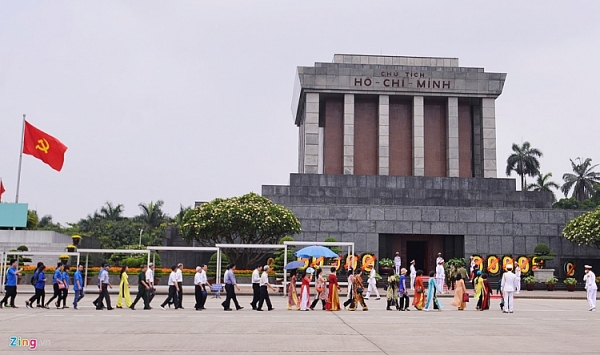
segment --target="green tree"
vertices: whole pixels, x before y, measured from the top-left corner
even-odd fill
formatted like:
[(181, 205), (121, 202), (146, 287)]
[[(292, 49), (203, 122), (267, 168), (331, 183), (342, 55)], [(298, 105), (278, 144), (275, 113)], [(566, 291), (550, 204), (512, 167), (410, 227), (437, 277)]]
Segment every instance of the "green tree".
[(106, 202), (104, 206), (102, 206), (100, 210), (99, 217), (106, 220), (121, 220), (124, 218), (122, 214), (124, 210), (124, 206), (122, 204), (118, 204), (115, 206), (110, 202)]
[(600, 206), (593, 211), (584, 214), (575, 218), (567, 223), (563, 231), (563, 235), (566, 239), (579, 245), (592, 246), (600, 249)]
[(552, 193), (553, 201), (554, 203), (556, 200), (556, 198), (552, 188), (559, 189), (559, 185), (554, 182), (548, 180), (552, 177), (552, 173), (548, 173), (543, 175), (540, 173), (537, 174), (536, 182), (531, 184), (527, 184), (527, 191), (546, 191)]
[[(242, 196), (224, 199), (218, 198), (187, 212), (183, 219), (182, 232), (186, 241), (197, 240), (200, 245), (207, 246), (213, 246), (218, 243), (265, 244), (273, 244), (281, 237), (299, 233), (301, 229), (300, 223), (293, 213), (286, 208), (254, 193), (250, 193)], [(253, 265), (266, 255), (266, 251), (254, 249), (224, 249), (229, 260), (240, 264), (240, 266), (249, 266)]]
[(142, 223), (150, 229), (153, 229), (158, 227), (163, 223), (169, 220), (168, 216), (162, 211), (162, 207), (165, 201), (159, 200), (155, 202), (151, 201), (147, 204), (141, 203), (138, 205), (141, 210), (141, 214), (133, 218), (137, 221)]
[(598, 164), (592, 166), (591, 163), (592, 159), (587, 158), (582, 162), (581, 157), (576, 159), (580, 163), (576, 163), (570, 158), (573, 173), (565, 173), (563, 176), (564, 183), (561, 188), (566, 198), (572, 187), (573, 189), (572, 197), (581, 202), (588, 198), (592, 197), (594, 190), (594, 184), (600, 183), (600, 173), (595, 172), (592, 170), (598, 166)]
[[(285, 249), (278, 249), (274, 254), (274, 259), (273, 270), (277, 273), (282, 273), (285, 265)], [(287, 261), (288, 263), (292, 261), (296, 260), (296, 256), (294, 255), (295, 251), (295, 247), (291, 245), (287, 249)], [(288, 236), (284, 236), (279, 240), (278, 244), (283, 245), (285, 241), (294, 241), (294, 238)]]
[(507, 158), (506, 175), (510, 176), (513, 171), (521, 177), (521, 190), (526, 190), (526, 176), (529, 176), (533, 177), (539, 173), (540, 164), (537, 158), (542, 157), (543, 153), (538, 149), (532, 148), (529, 142), (524, 142), (522, 146), (513, 143), (512, 147), (513, 153)]
[(27, 220), (27, 224), (26, 229), (31, 230), (36, 230), (38, 227), (39, 220), (38, 216), (37, 211), (33, 210), (28, 210)]

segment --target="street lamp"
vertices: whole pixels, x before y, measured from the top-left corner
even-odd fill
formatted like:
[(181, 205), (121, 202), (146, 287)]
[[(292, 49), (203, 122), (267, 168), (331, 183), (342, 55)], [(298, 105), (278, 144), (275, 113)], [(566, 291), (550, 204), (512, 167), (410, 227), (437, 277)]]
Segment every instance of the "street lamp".
[(141, 247), (141, 239), (143, 231), (143, 227), (140, 231), (139, 238), (139, 244)]

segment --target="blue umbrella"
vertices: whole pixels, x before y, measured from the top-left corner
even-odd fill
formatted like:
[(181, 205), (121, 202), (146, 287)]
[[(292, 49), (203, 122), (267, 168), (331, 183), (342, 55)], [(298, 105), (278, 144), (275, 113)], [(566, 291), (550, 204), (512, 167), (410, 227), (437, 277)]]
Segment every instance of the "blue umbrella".
[(315, 258), (322, 257), (338, 257), (338, 255), (326, 247), (320, 246), (308, 246), (296, 252), (295, 255), (302, 258), (315, 257)]
[(284, 266), (285, 271), (286, 270), (290, 270), (300, 268), (305, 266), (305, 262), (301, 261), (292, 261)]

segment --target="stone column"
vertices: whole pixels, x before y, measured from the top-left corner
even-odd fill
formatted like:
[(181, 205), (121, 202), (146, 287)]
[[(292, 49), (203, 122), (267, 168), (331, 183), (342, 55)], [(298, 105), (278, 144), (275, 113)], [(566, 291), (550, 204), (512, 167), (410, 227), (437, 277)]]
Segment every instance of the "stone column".
[(389, 95), (379, 95), (378, 124), (378, 175), (389, 175), (389, 137)]
[(319, 156), (319, 93), (306, 93), (306, 111), (304, 125), (305, 138), (304, 155), (304, 173), (309, 174), (318, 174)]
[(424, 176), (424, 169), (425, 165), (424, 158), (424, 98), (421, 96), (415, 96), (413, 99), (413, 176)]
[(481, 100), (477, 100), (473, 99), (472, 102), (473, 128), (472, 127), (473, 135), (473, 162), (474, 176), (479, 178), (483, 177), (483, 161), (482, 156), (483, 152), (482, 145), (482, 134), (481, 111)]
[(497, 178), (496, 153), (496, 142), (495, 119), (495, 98), (482, 98), (482, 135), (483, 157), (483, 178)]
[(447, 105), (447, 136), (448, 134), (447, 143), (447, 177), (459, 177), (459, 138), (458, 115), (458, 97), (449, 97)]
[(348, 175), (354, 175), (354, 94), (344, 94), (344, 129), (343, 136), (344, 134), (343, 143), (343, 174)]
[(323, 174), (324, 172), (324, 127), (319, 127), (318, 142), (318, 146), (319, 148), (318, 153), (318, 174)]

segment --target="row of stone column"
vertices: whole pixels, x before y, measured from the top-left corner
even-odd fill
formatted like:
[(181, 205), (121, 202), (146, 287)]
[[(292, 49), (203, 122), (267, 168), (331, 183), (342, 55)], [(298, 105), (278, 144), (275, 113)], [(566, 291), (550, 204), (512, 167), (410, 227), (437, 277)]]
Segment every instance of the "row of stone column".
[[(323, 129), (319, 127), (319, 93), (307, 93), (304, 124), (301, 128), (301, 141), (305, 143), (303, 149), (304, 165), (300, 169), (305, 173), (323, 173), (324, 141), (324, 134)], [(489, 178), (496, 177), (496, 143), (495, 120), (495, 98), (481, 98), (481, 115), (476, 114), (475, 120), (481, 123), (481, 137), (474, 137), (476, 141), (481, 141), (481, 148), (477, 143), (474, 150), (481, 149), (482, 155), (473, 151), (475, 159), (483, 161), (482, 175)], [(412, 132), (413, 136), (412, 159), (413, 176), (424, 176), (425, 170), (425, 151), (424, 96), (413, 96), (413, 103)], [(447, 140), (446, 147), (447, 169), (446, 177), (459, 177), (459, 128), (458, 97), (447, 97)], [(389, 117), (389, 95), (379, 95), (378, 124), (378, 175), (389, 175), (390, 122)], [(354, 94), (344, 94), (343, 154), (343, 174), (354, 174)]]

